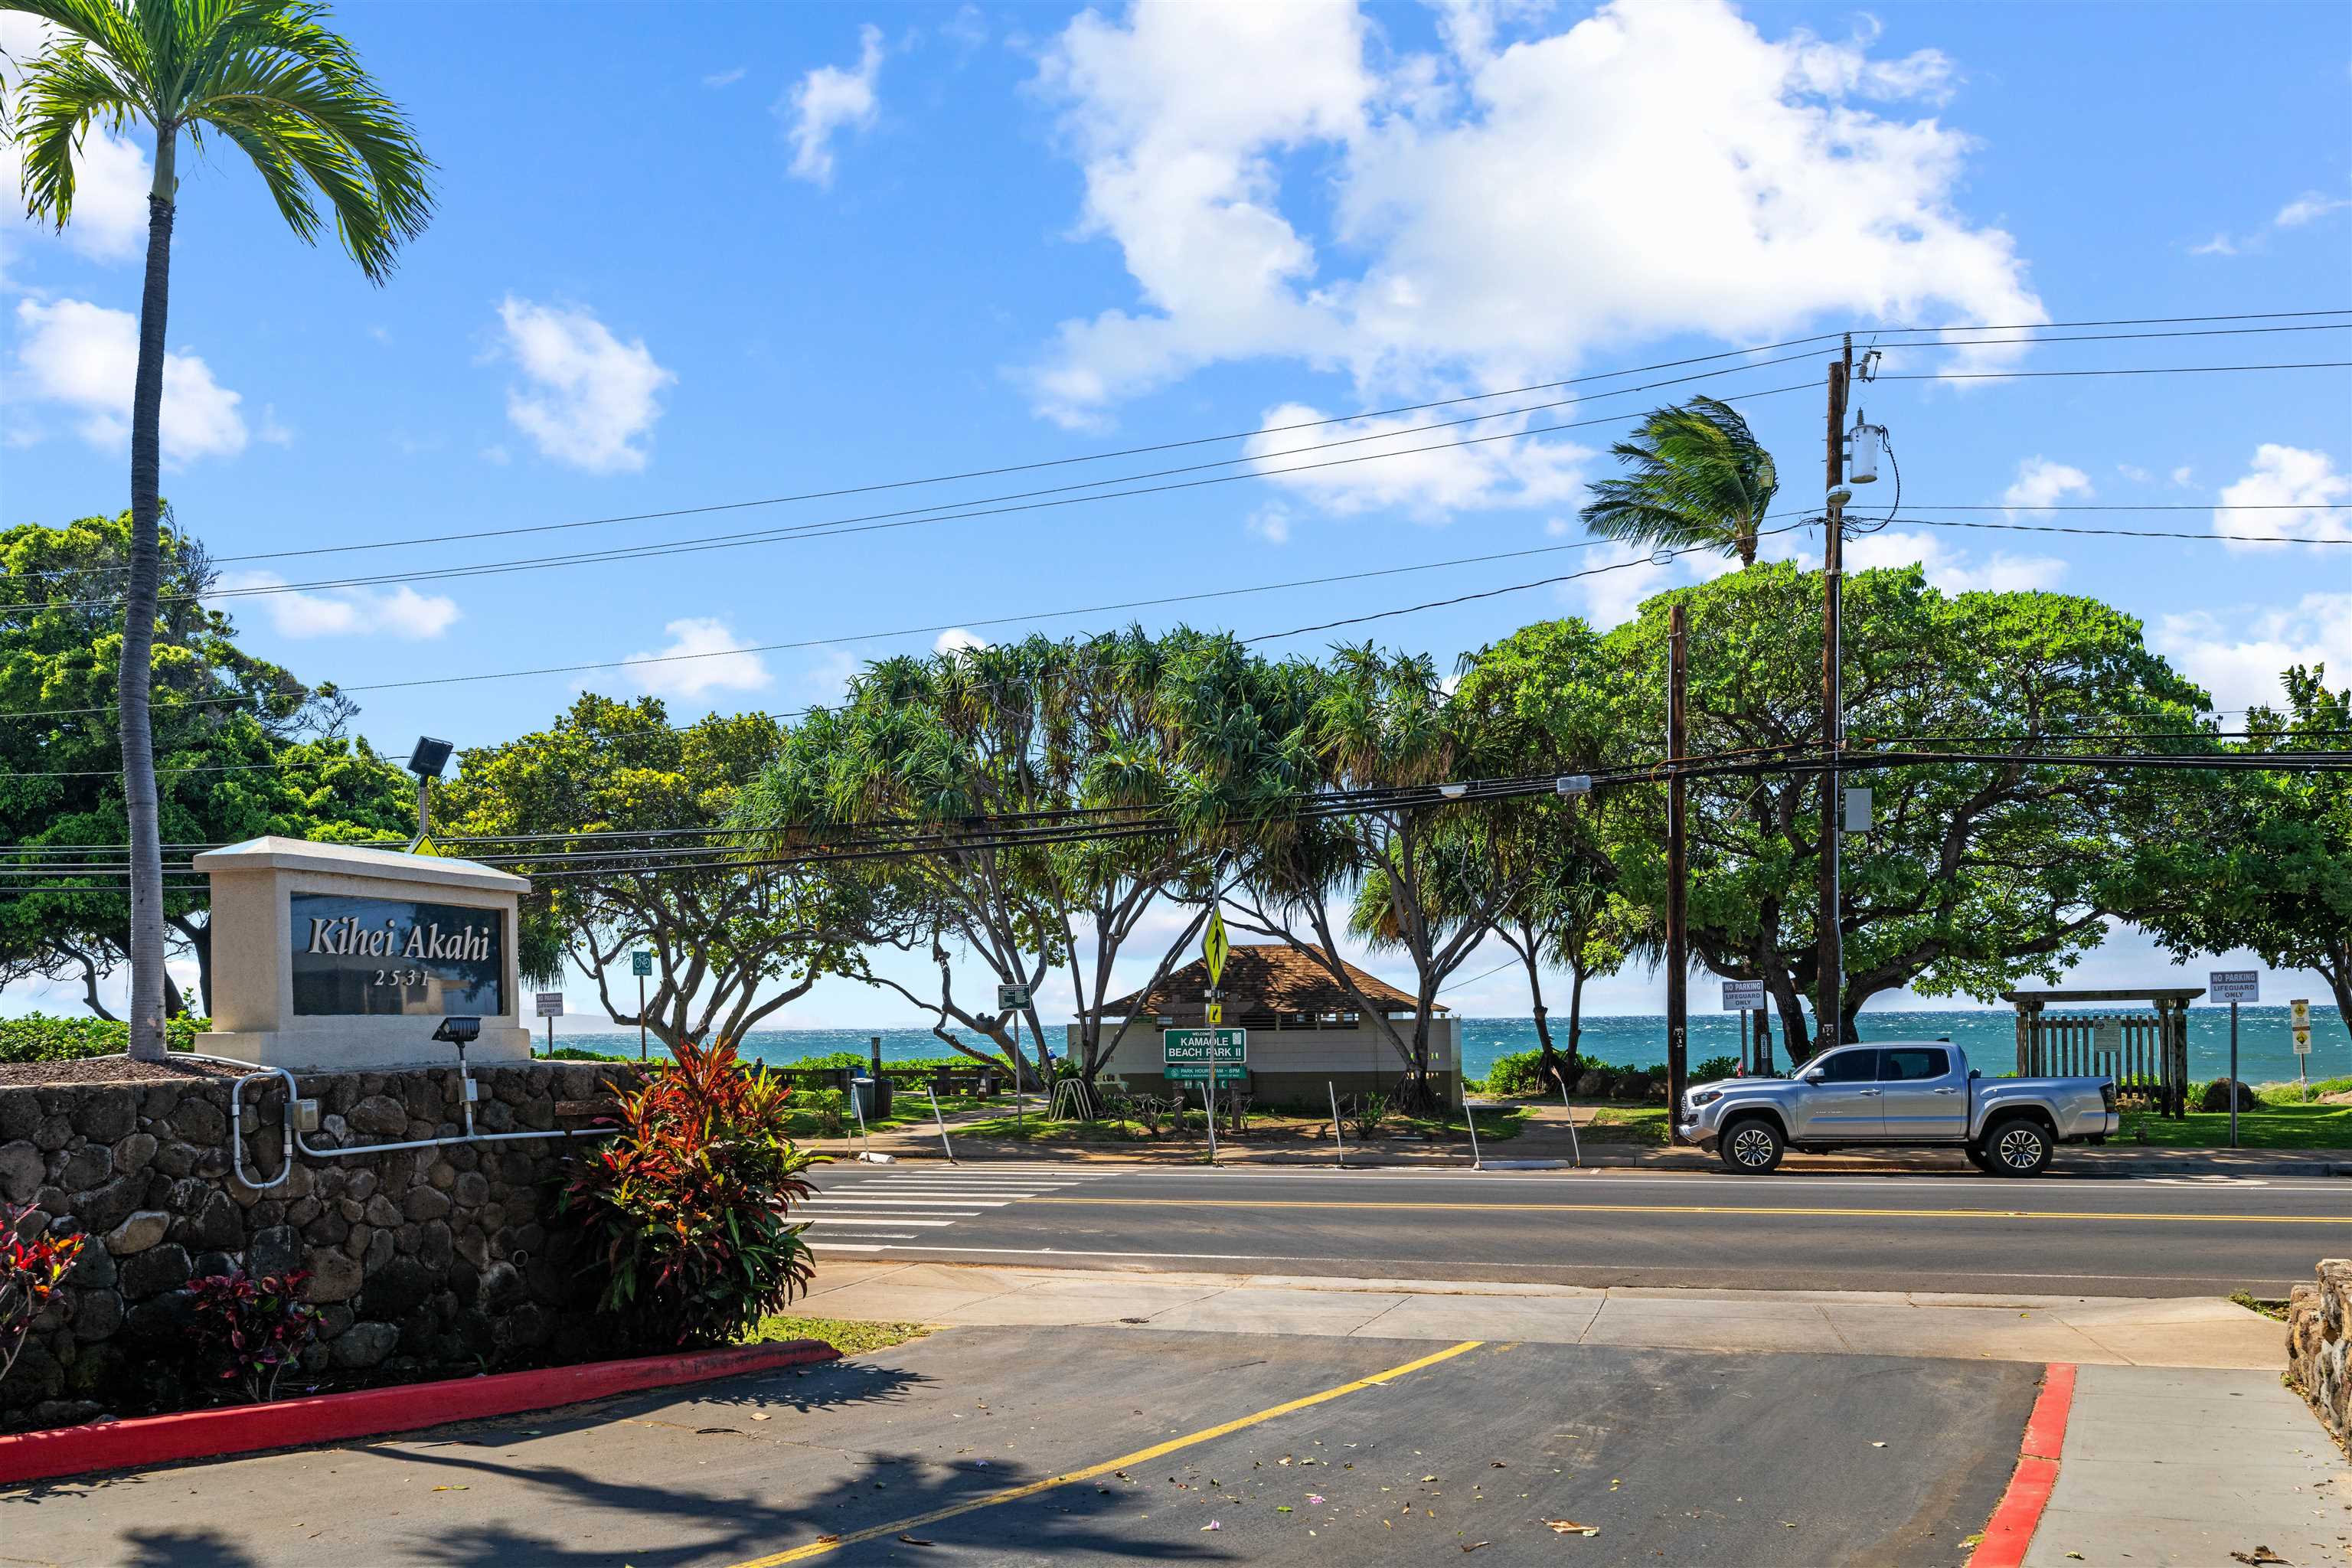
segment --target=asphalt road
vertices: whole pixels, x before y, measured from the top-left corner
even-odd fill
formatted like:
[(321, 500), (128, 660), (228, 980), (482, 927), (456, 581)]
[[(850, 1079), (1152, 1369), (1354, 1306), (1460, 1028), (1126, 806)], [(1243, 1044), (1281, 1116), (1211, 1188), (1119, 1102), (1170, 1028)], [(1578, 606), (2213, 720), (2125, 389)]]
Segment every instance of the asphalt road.
[(1080, 1330), (961, 1329), (831, 1367), (710, 1385), (690, 1397), (648, 1395), (375, 1443), (179, 1468), (0, 1495), (0, 1562), (154, 1568), (316, 1568), (321, 1563), (566, 1568), (781, 1568), (781, 1564), (1091, 1564), (1160, 1559), (1213, 1564), (1433, 1563), (1472, 1548), (1482, 1564), (1736, 1563), (1759, 1568), (1937, 1568), (1961, 1563), (2007, 1481), (2041, 1371), (2031, 1365), (1786, 1354), (1730, 1355), (1598, 1348)]
[(2213, 1296), (2242, 1289), (2280, 1298), (2322, 1258), (2352, 1253), (2352, 1181), (2201, 1178), (2040, 1181), (1791, 1174), (1767, 1178), (1655, 1173), (1136, 1169), (1091, 1165), (843, 1165), (821, 1171), (812, 1236), (829, 1255), (1107, 1268), (1770, 1289), (1897, 1289), (2124, 1296)]

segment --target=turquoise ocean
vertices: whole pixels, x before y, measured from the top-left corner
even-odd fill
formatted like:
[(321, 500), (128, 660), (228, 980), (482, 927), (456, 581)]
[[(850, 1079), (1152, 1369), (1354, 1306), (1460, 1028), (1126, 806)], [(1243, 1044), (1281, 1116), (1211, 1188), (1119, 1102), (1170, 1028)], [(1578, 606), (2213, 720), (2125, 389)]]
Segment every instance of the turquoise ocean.
[[(1858, 1024), (1864, 1039), (1948, 1037), (1966, 1051), (1972, 1065), (1992, 1075), (2015, 1066), (2013, 1014), (2004, 1009), (1864, 1012)], [(949, 1050), (927, 1029), (787, 1029), (755, 1031), (746, 1038), (744, 1055), (781, 1066), (846, 1050), (866, 1056), (872, 1037), (880, 1036), (885, 1062), (938, 1058)], [(1580, 1048), (1592, 1060), (1620, 1066), (1653, 1066), (1664, 1060), (1664, 1023), (1662, 1016), (1601, 1016), (1583, 1020)], [(2251, 1083), (2290, 1081), (2297, 1076), (2286, 1006), (2242, 1007), (2240, 1017), (2241, 1075)], [(1464, 1055), (1472, 1078), (1484, 1077), (1497, 1057), (1538, 1048), (1531, 1017), (1475, 1017), (1464, 1019)], [(2313, 1080), (2352, 1075), (2352, 1040), (2330, 1000), (2313, 998), (2309, 1076)], [(2200, 1080), (2227, 1075), (2229, 1057), (2229, 1013), (2225, 1007), (2192, 1007), (2189, 1013), (2190, 1076)], [(1693, 1062), (1739, 1052), (1739, 1022), (1737, 1015), (1704, 1014), (1693, 1017), (1691, 1052)], [(625, 1035), (582, 1032), (565, 1037), (567, 1042), (603, 1049), (625, 1050)], [(1565, 1044), (1564, 1018), (1553, 1016), (1556, 1043)], [(1776, 1031), (1775, 1060), (1785, 1068), (1788, 1058)]]

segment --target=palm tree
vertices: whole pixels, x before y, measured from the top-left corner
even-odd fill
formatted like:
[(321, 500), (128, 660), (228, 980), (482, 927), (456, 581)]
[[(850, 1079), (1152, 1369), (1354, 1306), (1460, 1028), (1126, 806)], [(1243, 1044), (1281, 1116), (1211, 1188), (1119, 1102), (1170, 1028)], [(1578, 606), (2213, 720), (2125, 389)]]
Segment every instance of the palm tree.
[(1737, 553), (1743, 567), (1754, 564), (1759, 525), (1778, 489), (1774, 461), (1738, 413), (1719, 400), (1701, 395), (1682, 405), (1652, 411), (1631, 439), (1615, 444), (1612, 450), (1631, 473), (1597, 483), (1580, 516), (1590, 531), (1660, 549), (1712, 549)]
[(145, 126), (154, 133), (153, 173), (131, 437), (131, 531), (120, 670), (120, 732), (131, 848), (130, 1056), (155, 1061), (164, 1058), (164, 930), (157, 799), (149, 716), (150, 672), (159, 578), (159, 440), (177, 150), (183, 131), (200, 153), (208, 130), (240, 149), (257, 169), (289, 227), (311, 244), (324, 223), (314, 195), (331, 209), (339, 240), (373, 283), (387, 281), (400, 244), (422, 232), (431, 215), (430, 164), (399, 108), (383, 96), (345, 40), (323, 27), (324, 7), (297, 0), (0, 0), (0, 9), (26, 13), (49, 25), (43, 52), (23, 64), (11, 130), (22, 151), (22, 188), (28, 215), (61, 227), (70, 219), (76, 193), (76, 156), (91, 127)]

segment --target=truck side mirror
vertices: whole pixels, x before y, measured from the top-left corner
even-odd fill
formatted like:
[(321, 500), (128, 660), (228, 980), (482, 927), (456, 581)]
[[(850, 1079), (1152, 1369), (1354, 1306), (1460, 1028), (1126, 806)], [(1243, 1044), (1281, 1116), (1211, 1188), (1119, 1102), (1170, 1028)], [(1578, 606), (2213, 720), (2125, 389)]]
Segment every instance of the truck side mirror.
[(1980, 1069), (1971, 1068), (1969, 1072), (1969, 1079), (1972, 1081), (1981, 1079), (1983, 1075)]

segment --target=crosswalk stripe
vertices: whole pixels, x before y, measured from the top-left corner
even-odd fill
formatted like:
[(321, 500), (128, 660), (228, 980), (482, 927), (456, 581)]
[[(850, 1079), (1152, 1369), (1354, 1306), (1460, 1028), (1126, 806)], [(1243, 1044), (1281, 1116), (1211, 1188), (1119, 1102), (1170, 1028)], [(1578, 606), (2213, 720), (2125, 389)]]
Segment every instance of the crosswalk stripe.
[(910, 1196), (895, 1197), (839, 1196), (822, 1194), (799, 1201), (803, 1204), (833, 1204), (871, 1205), (919, 1206), (977, 1211), (983, 1208), (1008, 1206), (1012, 1200), (995, 1199), (969, 1199), (952, 1200)]
[[(849, 1215), (812, 1215), (798, 1223), (834, 1226), (856, 1226), (870, 1229), (875, 1227), (873, 1219)], [(945, 1227), (956, 1222), (951, 1218), (909, 1217), (893, 1215), (888, 1219), (889, 1224), (933, 1227)]]

